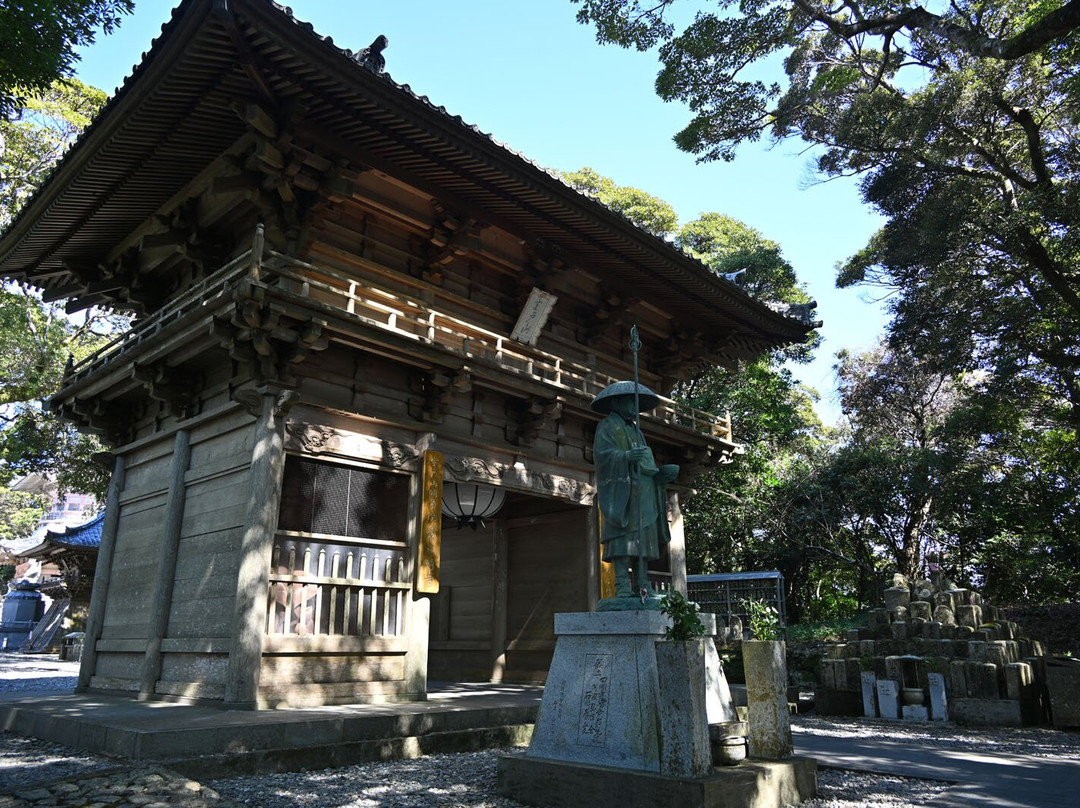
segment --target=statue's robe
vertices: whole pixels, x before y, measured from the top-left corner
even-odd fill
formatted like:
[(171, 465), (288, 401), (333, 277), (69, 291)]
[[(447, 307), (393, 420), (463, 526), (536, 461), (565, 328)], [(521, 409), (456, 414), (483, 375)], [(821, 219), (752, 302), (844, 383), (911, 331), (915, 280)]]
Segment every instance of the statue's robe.
[[(635, 446), (647, 446), (636, 425), (627, 422), (617, 412), (611, 412), (597, 426), (594, 444), (594, 460), (597, 471), (597, 498), (602, 515), (601, 540), (605, 562), (624, 556), (654, 559), (660, 556), (660, 546), (670, 541), (666, 502), (666, 484), (657, 477), (640, 472), (628, 459), (628, 451)], [(642, 465), (656, 467), (651, 454)]]

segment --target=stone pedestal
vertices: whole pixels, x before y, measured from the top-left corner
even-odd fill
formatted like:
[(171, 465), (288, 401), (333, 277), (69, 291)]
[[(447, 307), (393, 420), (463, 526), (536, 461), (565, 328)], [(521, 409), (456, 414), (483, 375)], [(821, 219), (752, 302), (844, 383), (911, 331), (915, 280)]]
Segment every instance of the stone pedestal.
[[(689, 658), (665, 647), (662, 668), (658, 667), (657, 643), (662, 643), (670, 619), (656, 611), (557, 614), (555, 619), (556, 647), (528, 757), (628, 769), (680, 777), (700, 776), (711, 771), (708, 724), (735, 720), (735, 713), (713, 641), (707, 638), (688, 645)], [(708, 631), (714, 616), (701, 615)]]
[[(498, 763), (498, 793), (523, 803), (551, 808), (594, 808), (599, 805), (618, 805), (622, 808), (776, 808), (809, 799), (816, 793), (816, 761), (797, 757), (778, 762), (750, 760), (716, 769), (711, 762), (710, 733), (718, 743), (746, 733), (746, 726), (735, 724), (736, 713), (712, 639), (676, 645), (662, 641), (670, 619), (657, 612), (612, 612), (557, 614), (555, 619), (556, 647), (530, 747), (526, 753), (501, 756)], [(713, 615), (701, 615), (707, 631), (714, 631)]]
[(553, 808), (598, 808), (602, 806), (618, 806), (622, 808), (774, 808), (797, 804), (814, 796), (816, 792), (816, 760), (798, 756), (782, 761), (745, 761), (737, 765), (713, 769), (709, 776), (694, 779), (665, 777), (658, 774), (532, 758), (525, 755), (508, 754), (500, 757), (497, 775), (497, 788), (500, 794), (523, 804)]

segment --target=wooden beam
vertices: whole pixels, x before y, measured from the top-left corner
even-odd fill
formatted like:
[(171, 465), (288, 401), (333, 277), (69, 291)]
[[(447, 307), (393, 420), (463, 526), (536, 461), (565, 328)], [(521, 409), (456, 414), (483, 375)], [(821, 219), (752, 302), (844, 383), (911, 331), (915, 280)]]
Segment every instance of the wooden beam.
[(44, 290), (42, 294), (42, 301), (48, 303), (86, 293), (87, 289), (87, 285), (83, 283), (75, 283)]

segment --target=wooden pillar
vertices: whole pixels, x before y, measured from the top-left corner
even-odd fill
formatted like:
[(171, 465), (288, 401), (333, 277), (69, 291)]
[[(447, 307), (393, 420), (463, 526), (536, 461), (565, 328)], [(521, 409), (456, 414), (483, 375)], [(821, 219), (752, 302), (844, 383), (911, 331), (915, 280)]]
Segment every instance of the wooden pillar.
[(243, 402), (257, 417), (250, 474), (250, 492), (241, 544), (231, 648), (226, 676), (224, 702), (230, 708), (256, 709), (267, 611), (270, 559), (274, 534), (277, 525), (284, 460), (284, 429), (288, 409), (295, 400), (297, 393), (266, 385), (253, 391), (243, 391)]
[(490, 647), (491, 662), (490, 666), (492, 682), (502, 682), (506, 670), (508, 566), (508, 543), (504, 520), (496, 518), (493, 522), (492, 551), (492, 573), (493, 577), (491, 642)]
[(122, 456), (115, 456), (113, 470), (107, 494), (101, 539), (94, 576), (90, 606), (88, 612), (80, 669), (75, 690), (82, 693), (89, 687), (91, 678), (94, 674), (97, 654), (96, 645), (101, 636), (106, 603), (109, 589), (120, 510), (120, 496), (124, 488), (126, 471), (125, 460)]
[(615, 594), (615, 577), (614, 564), (608, 561), (603, 560), (603, 546), (600, 541), (602, 529), (603, 515), (597, 503), (590, 510), (590, 525), (589, 530), (595, 531), (596, 538), (595, 542), (596, 562), (593, 568), (597, 570), (598, 580), (598, 599), (614, 598)]
[(687, 579), (684, 522), (677, 491), (669, 491), (668, 498), (668, 505), (670, 517), (670, 537), (669, 552), (672, 580), (672, 588), (685, 596), (687, 595)]
[[(602, 573), (600, 557), (599, 528), (599, 508), (595, 504), (586, 509), (585, 514), (586, 525), (585, 534), (585, 552), (587, 576), (586, 581), (586, 592), (587, 606), (590, 611), (595, 610), (598, 601), (601, 597), (601, 577)], [(613, 571), (609, 563), (608, 567)]]
[(176, 433), (170, 467), (170, 481), (166, 504), (166, 511), (158, 573), (151, 605), (148, 637), (140, 683), (139, 701), (152, 697), (161, 672), (161, 645), (167, 629), (173, 594), (175, 573), (186, 494), (185, 475), (190, 463), (190, 433), (184, 428)]
[[(441, 498), (442, 468), (441, 457), (428, 459), (426, 453), (436, 451), (436, 436), (431, 432), (420, 437), (415, 446), (418, 455), (423, 459), (417, 472), (410, 481), (408, 537), (412, 563), (411, 579), (413, 588), (407, 601), (406, 632), (408, 643), (404, 672), (407, 696), (426, 700), (431, 614), (431, 596), (439, 591), (439, 574), (441, 542), (441, 529), (435, 520), (441, 512)], [(425, 473), (438, 469), (438, 480), (428, 480)], [(424, 557), (432, 553), (436, 554), (434, 558)], [(425, 529), (432, 535), (424, 536)]]

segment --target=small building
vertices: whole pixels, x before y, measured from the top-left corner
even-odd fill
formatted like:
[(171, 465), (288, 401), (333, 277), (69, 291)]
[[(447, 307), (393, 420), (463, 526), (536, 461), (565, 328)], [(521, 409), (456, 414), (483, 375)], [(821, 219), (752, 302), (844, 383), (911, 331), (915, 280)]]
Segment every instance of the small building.
[[(590, 401), (609, 381), (632, 376), (629, 327), (641, 330), (641, 381), (662, 393), (705, 366), (725, 365), (804, 338), (812, 325), (776, 311), (381, 72), (376, 59), (342, 49), (268, 0), (184, 0), (129, 78), (0, 240), (0, 273), (40, 287), (47, 300), (67, 299), (70, 312), (102, 304), (135, 314), (131, 332), (71, 369), (49, 406), (112, 447), (114, 462), (79, 688), (251, 708), (425, 698), (428, 679), (543, 681), (554, 649), (553, 613), (593, 608), (605, 585), (597, 538)], [(673, 542), (654, 574), (686, 587), (679, 504), (696, 472), (729, 460), (736, 447), (728, 422), (667, 402), (642, 422), (659, 462), (679, 463), (684, 471), (670, 497)], [(486, 496), (499, 491), (502, 509), (473, 530), (442, 519), (442, 502)]]
[(780, 627), (787, 627), (787, 618), (784, 579), (780, 570), (691, 575), (687, 576), (688, 598), (698, 604), (702, 611), (716, 615), (719, 621), (727, 621), (729, 625), (732, 617), (738, 618), (745, 627), (749, 621), (748, 601), (759, 601), (776, 610)]

